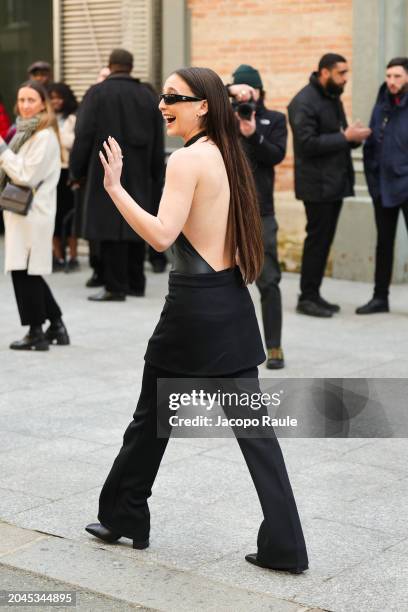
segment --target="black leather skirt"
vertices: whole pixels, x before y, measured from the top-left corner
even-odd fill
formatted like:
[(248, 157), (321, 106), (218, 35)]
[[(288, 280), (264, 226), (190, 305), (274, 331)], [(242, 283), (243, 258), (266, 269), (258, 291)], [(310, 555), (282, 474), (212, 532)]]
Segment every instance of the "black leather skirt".
[(243, 281), (240, 271), (238, 267), (218, 272), (202, 274), (183, 274), (170, 271), (169, 280), (169, 292), (159, 321), (149, 342), (145, 356), (145, 361), (153, 366), (182, 375), (207, 376), (215, 376), (231, 374), (257, 366), (265, 360), (265, 355), (253, 303), (248, 290)]

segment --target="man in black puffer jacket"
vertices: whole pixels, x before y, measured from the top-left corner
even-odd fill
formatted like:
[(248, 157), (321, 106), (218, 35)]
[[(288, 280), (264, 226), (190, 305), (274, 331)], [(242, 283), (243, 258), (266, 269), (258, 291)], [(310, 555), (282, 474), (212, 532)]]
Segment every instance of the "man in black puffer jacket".
[(323, 56), (319, 62), (318, 71), (312, 73), (309, 83), (293, 99), (288, 106), (289, 120), (293, 133), (295, 165), (295, 186), (296, 198), (304, 201), (307, 219), (306, 236), (303, 254), (300, 286), (301, 290), (296, 311), (310, 316), (329, 317), (339, 310), (339, 306), (328, 302), (320, 296), (320, 287), (324, 273), (330, 248), (334, 237), (343, 198), (354, 195), (354, 175), (351, 157), (351, 148), (358, 146), (369, 136), (370, 130), (357, 123), (349, 127), (340, 97), (347, 81), (348, 69), (346, 59), (339, 55), (330, 53)]
[[(274, 166), (280, 163), (285, 157), (287, 137), (286, 119), (283, 113), (267, 109), (264, 103), (264, 91), (261, 76), (256, 69), (248, 65), (240, 65), (233, 74), (233, 85), (228, 85), (228, 93), (234, 100), (233, 104), (239, 124), (243, 146), (253, 172), (262, 222), (264, 253), (265, 257), (262, 271), (256, 282), (261, 295), (262, 314), (265, 340), (268, 356), (266, 367), (270, 369), (279, 369), (284, 367), (284, 358), (281, 346), (282, 314), (281, 292), (279, 287), (281, 273), (277, 250), (277, 234), (278, 226), (275, 218), (273, 197), (274, 185)], [(242, 112), (242, 103), (249, 103), (248, 114)]]

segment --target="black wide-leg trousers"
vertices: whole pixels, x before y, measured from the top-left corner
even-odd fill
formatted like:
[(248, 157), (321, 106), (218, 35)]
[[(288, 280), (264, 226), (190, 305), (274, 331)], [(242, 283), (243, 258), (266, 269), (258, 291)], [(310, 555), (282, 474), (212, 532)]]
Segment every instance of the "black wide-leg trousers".
[[(98, 519), (102, 524), (118, 534), (139, 541), (144, 541), (149, 537), (150, 515), (147, 500), (150, 496), (157, 472), (168, 442), (168, 437), (157, 438), (157, 379), (182, 377), (145, 364), (141, 393), (133, 420), (126, 429), (123, 440), (123, 445), (113, 465), (100, 494)], [(264, 516), (258, 535), (258, 559), (276, 568), (307, 568), (308, 561), (305, 543), (298, 513), (279, 443), (274, 434), (260, 438), (238, 438), (238, 442), (251, 475), (259, 497)], [(257, 378), (257, 367), (234, 375), (234, 378)], [(225, 410), (228, 417), (235, 416)], [(248, 417), (250, 409), (246, 408)]]

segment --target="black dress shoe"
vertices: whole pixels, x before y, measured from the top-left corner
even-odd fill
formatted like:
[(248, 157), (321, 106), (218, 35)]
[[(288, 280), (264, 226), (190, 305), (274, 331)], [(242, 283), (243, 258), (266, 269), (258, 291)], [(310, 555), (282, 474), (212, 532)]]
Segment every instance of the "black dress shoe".
[(70, 339), (66, 328), (61, 318), (56, 321), (53, 321), (50, 325), (45, 332), (45, 336), (50, 344), (59, 345), (70, 345)]
[(92, 301), (101, 302), (107, 302), (111, 301), (122, 302), (126, 300), (126, 294), (117, 292), (111, 292), (104, 289), (94, 295), (88, 296), (88, 300)]
[(133, 297), (144, 297), (145, 295), (145, 290), (135, 290), (132, 289), (128, 290), (126, 295)]
[(87, 281), (85, 286), (89, 288), (99, 287), (103, 287), (104, 286), (104, 282), (99, 275), (95, 272), (94, 271), (92, 275)]
[(340, 310), (340, 306), (337, 304), (333, 304), (327, 301), (322, 297), (319, 295), (317, 299), (317, 301), (320, 305), (334, 313), (338, 313)]
[(284, 357), (282, 349), (280, 348), (271, 348), (266, 350), (268, 355), (266, 365), (266, 369), (282, 369), (285, 365), (284, 361)]
[(41, 326), (37, 326), (35, 327), (31, 327), (26, 335), (23, 339), (15, 341), (10, 344), (10, 349), (15, 350), (26, 350), (45, 351), (49, 351), (49, 342), (44, 333)]
[(333, 312), (316, 301), (308, 300), (299, 300), (296, 308), (296, 312), (310, 316), (324, 318), (329, 318), (333, 316)]
[[(85, 529), (87, 532), (93, 535), (103, 541), (107, 543), (114, 543), (119, 540), (122, 536), (113, 532), (99, 523), (94, 523), (86, 526)], [(147, 548), (149, 545), (149, 539), (145, 539), (147, 540), (141, 541), (133, 540), (133, 548), (141, 550)]]
[(389, 306), (388, 299), (380, 298), (372, 298), (369, 302), (362, 306), (357, 308), (355, 312), (361, 315), (367, 314), (382, 313), (389, 312)]
[(292, 574), (302, 574), (309, 567), (299, 568), (281, 568), (272, 566), (257, 560), (257, 554), (255, 553), (253, 554), (249, 554), (245, 556), (246, 561), (259, 567), (267, 569), (271, 569), (277, 571), (281, 571), (288, 572)]

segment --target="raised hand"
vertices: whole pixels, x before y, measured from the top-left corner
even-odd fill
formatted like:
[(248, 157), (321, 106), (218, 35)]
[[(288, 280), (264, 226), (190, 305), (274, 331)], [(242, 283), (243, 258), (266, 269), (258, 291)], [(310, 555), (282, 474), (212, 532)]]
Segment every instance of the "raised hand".
[(104, 187), (108, 192), (120, 186), (120, 180), (123, 163), (123, 156), (119, 145), (113, 137), (109, 136), (108, 138), (108, 142), (104, 141), (103, 146), (105, 150), (106, 158), (102, 151), (99, 151), (99, 156), (104, 169)]
[(248, 85), (244, 84), (239, 84), (235, 85), (228, 85), (228, 92), (230, 96), (235, 98), (241, 102), (245, 102), (253, 98), (255, 92), (254, 88)]

